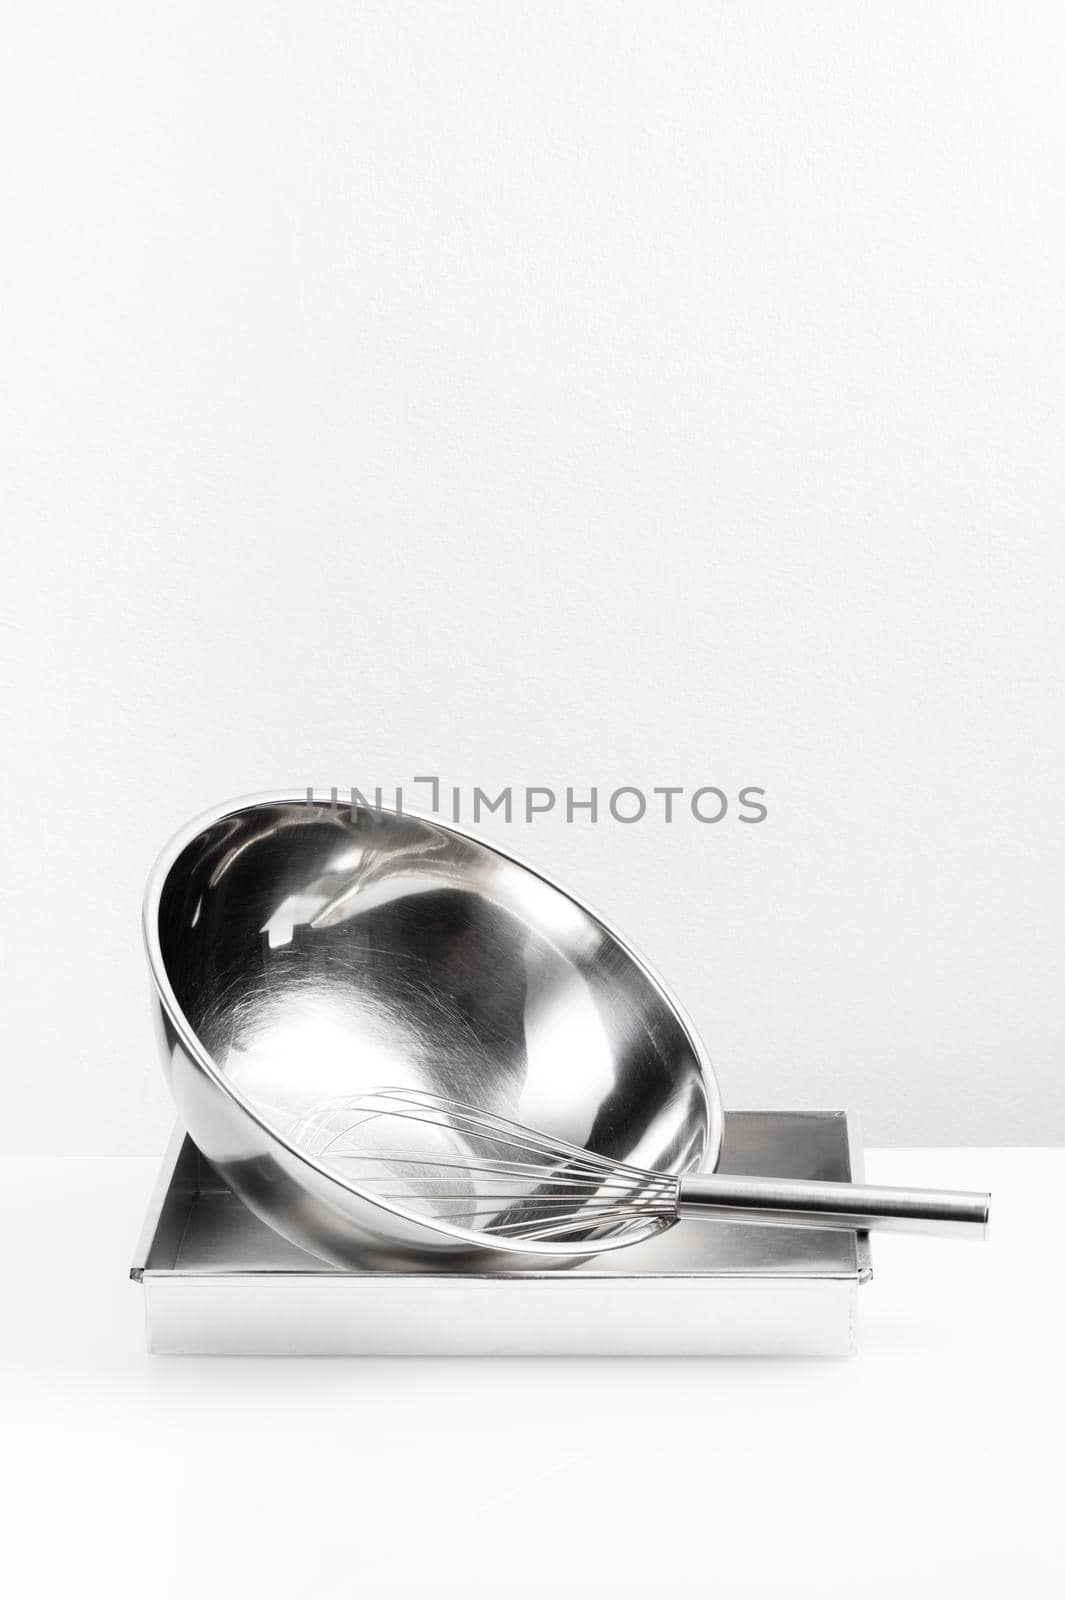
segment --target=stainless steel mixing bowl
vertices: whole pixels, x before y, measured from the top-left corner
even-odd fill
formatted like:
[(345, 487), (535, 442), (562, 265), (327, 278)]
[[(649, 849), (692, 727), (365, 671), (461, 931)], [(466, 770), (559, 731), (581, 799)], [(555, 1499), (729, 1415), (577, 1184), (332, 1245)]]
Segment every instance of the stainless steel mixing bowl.
[[(359, 808), (285, 792), (233, 802), (196, 819), (166, 846), (149, 879), (144, 908), (145, 939), (158, 996), (166, 1072), (179, 1109), (199, 1149), (254, 1212), (293, 1242), (338, 1265), (389, 1268), (411, 1263), (530, 1270), (529, 1254), (486, 1253), (391, 1210), (295, 1143), (291, 1135), (310, 1110), (379, 1083), (431, 1091), (546, 1132), (589, 1151), (669, 1173), (717, 1165), (723, 1114), (708, 1057), (672, 995), (619, 935), (572, 896), (501, 849), (425, 816)], [(574, 1258), (544, 1244), (544, 1262)]]

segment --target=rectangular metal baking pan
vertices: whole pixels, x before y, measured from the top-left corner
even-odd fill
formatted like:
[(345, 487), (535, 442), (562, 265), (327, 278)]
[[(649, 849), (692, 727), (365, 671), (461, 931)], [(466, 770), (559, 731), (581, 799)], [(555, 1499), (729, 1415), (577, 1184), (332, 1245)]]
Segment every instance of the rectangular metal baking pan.
[[(143, 1285), (149, 1351), (173, 1355), (841, 1355), (854, 1349), (857, 1288), (871, 1276), (868, 1235), (719, 1223), (682, 1223), (648, 1243), (567, 1268), (477, 1275), (429, 1269), (360, 1273), (332, 1268), (290, 1244), (257, 1219), (215, 1174), (183, 1130), (177, 1129), (168, 1150), (130, 1274)], [(732, 1112), (727, 1115), (720, 1171), (860, 1181), (864, 1175), (856, 1123), (844, 1113)]]

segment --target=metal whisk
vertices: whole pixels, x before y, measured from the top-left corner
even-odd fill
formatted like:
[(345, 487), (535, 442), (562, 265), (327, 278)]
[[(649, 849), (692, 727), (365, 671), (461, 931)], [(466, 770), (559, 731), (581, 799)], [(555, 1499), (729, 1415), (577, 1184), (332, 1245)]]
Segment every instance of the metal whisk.
[(307, 1113), (288, 1131), (292, 1142), (340, 1175), (376, 1204), (437, 1231), (493, 1249), (583, 1255), (634, 1243), (691, 1216), (771, 1225), (843, 1230), (868, 1229), (983, 1235), (989, 1215), (987, 1194), (863, 1186), (846, 1183), (745, 1177), (726, 1174), (664, 1174), (615, 1161), (487, 1112), (422, 1090), (382, 1087), (329, 1101)]

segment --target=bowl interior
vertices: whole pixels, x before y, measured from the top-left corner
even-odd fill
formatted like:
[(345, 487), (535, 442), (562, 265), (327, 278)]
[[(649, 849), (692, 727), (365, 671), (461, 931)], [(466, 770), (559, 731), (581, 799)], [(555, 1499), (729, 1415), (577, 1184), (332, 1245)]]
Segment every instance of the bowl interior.
[(422, 817), (295, 800), (245, 805), (201, 829), (166, 868), (158, 898), (158, 948), (173, 998), (216, 1069), (272, 1130), (287, 1139), (308, 1115), (342, 1097), (378, 1085), (427, 1090), (516, 1121), (609, 1157), (673, 1172), (701, 1163), (715, 1134), (699, 1050), (665, 993), (624, 945), (578, 902), (507, 855)]

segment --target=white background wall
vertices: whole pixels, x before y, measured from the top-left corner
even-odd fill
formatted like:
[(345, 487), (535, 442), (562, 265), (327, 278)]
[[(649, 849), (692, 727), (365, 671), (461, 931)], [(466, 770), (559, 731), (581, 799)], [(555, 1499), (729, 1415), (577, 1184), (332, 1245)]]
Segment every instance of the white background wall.
[(1055, 1142), (1065, 1138), (1062, 867), (1065, 334), (1065, 23), (1059, 6), (775, 4), (50, 4), (5, 9), (1, 114), (0, 435), (3, 440), (3, 1146), (9, 1150), (149, 1151), (161, 1145), (171, 1114), (153, 1050), (138, 920), (144, 874), (169, 832), (213, 801), (270, 786), (397, 783), (426, 772), (463, 785), (763, 784), (771, 810), (765, 826), (485, 824), (613, 918), (671, 980), (704, 1032), (732, 1105), (853, 1105), (875, 1142)]

